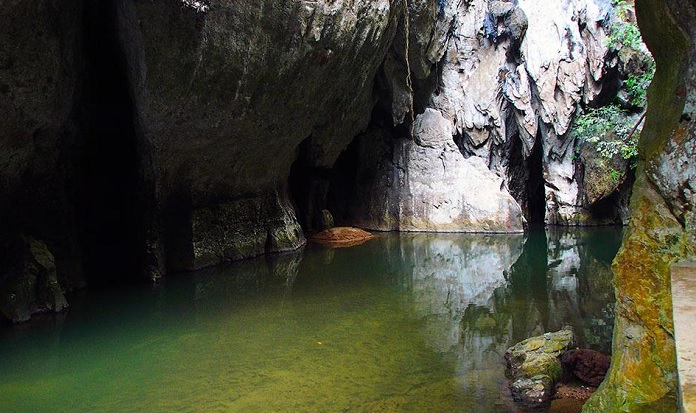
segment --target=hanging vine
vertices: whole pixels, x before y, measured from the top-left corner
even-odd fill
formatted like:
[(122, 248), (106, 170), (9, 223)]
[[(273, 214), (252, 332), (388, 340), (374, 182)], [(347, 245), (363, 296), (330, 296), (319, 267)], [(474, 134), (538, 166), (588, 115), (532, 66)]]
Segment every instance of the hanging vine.
[(409, 11), (408, 0), (403, 0), (404, 6), (404, 22), (405, 49), (404, 53), (406, 65), (406, 85), (408, 89), (409, 95), (410, 121), (411, 119), (410, 132), (412, 137), (415, 121), (414, 100), (414, 96), (409, 57), (409, 42), (410, 34)]

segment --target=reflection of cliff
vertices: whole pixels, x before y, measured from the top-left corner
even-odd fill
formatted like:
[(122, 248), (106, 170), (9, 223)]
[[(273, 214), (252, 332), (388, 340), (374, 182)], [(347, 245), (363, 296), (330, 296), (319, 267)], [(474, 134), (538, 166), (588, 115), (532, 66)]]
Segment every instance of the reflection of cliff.
[(522, 252), (523, 235), (464, 236), (430, 235), (402, 236), (402, 254), (404, 261), (412, 263), (409, 282), (416, 314), (426, 319), (427, 336), (432, 346), (439, 351), (447, 351), (461, 344), (460, 324), (469, 306), (485, 307), (491, 305), (491, 299), (496, 289), (506, 285), (506, 274)]
[(569, 324), (573, 328), (581, 345), (608, 352), (611, 339), (614, 301), (609, 264), (620, 242), (614, 230), (567, 230), (569, 231), (532, 232), (525, 246), (524, 254), (512, 268), (510, 294), (519, 313), (513, 318), (513, 337), (518, 340), (541, 332), (558, 330)]
[[(548, 279), (549, 287), (549, 323), (555, 328), (567, 323), (573, 326), (578, 334), (584, 341), (584, 346), (608, 352), (612, 333), (614, 296), (611, 279), (610, 261), (604, 261), (601, 256), (595, 256), (594, 252), (600, 248), (589, 248), (585, 239), (593, 235), (592, 233), (584, 235), (566, 231), (551, 232), (548, 243), (549, 263)], [(615, 253), (620, 240), (616, 239), (613, 246), (606, 246)]]
[(611, 286), (611, 273), (608, 265), (621, 240), (612, 234), (616, 231), (576, 230), (559, 232), (533, 231), (525, 241), (523, 236), (478, 236), (416, 235), (400, 237), (400, 252), (406, 274), (403, 283), (411, 291), (412, 309), (423, 320), (426, 339), (433, 349), (457, 357), (459, 369), (462, 373), (495, 366), (503, 351), (514, 342), (539, 333), (558, 330), (570, 324), (575, 331), (580, 345), (608, 352), (611, 339), (613, 296)]

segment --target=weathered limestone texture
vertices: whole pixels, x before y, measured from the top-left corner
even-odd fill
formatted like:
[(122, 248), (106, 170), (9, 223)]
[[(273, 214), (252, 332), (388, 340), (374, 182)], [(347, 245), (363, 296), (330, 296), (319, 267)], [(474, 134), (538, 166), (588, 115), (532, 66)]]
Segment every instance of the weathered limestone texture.
[[(541, 153), (540, 178), (543, 182), (547, 224), (584, 225), (609, 223), (593, 217), (592, 208), (615, 191), (587, 198), (582, 190), (582, 176), (578, 171), (581, 159), (575, 155), (576, 139), (568, 132), (579, 104), (597, 104), (601, 94), (616, 93), (615, 77), (618, 61), (612, 57), (607, 44), (607, 32), (614, 15), (609, 2), (581, 1), (546, 2), (537, 0), (504, 1), (474, 0), (465, 2), (411, 2), (408, 33), (399, 32), (384, 63), (381, 84), (387, 99), (379, 105), (385, 118), (374, 124), (385, 132), (372, 132), (386, 147), (377, 167), (373, 156), (366, 156), (368, 164), (359, 166), (360, 184), (368, 183), (373, 189), (359, 188), (355, 197), (364, 202), (348, 209), (348, 220), (375, 229), (476, 231), (518, 230), (525, 225), (525, 215), (529, 216), (526, 164), (536, 145)], [(499, 199), (499, 208), (484, 207), (461, 215), (457, 210), (480, 203), (482, 199)], [(374, 137), (366, 136), (361, 144), (375, 149)], [(626, 216), (616, 216), (610, 223), (620, 222)], [(486, 173), (478, 166), (484, 166), (491, 171)]]
[(504, 188), (503, 180), (490, 170), (480, 157), (463, 158), (451, 137), (450, 124), (439, 111), (429, 108), (416, 118), (414, 128), (414, 141), (403, 139), (395, 143), (393, 159), (384, 174), (393, 173), (394, 178), (386, 192), (377, 188), (368, 196), (359, 198), (369, 207), (379, 211), (379, 206), (385, 206), (386, 211), (393, 212), (372, 216), (364, 221), (358, 220), (358, 225), (379, 230), (464, 232), (522, 232), (524, 219), (517, 203)]
[(673, 262), (696, 256), (696, 229), (694, 216), (696, 177), (694, 162), (696, 151), (694, 136), (696, 126), (693, 101), (696, 90), (696, 76), (694, 60), (696, 56), (696, 29), (693, 23), (696, 18), (696, 2), (636, 0), (639, 27), (657, 63), (657, 72), (648, 93), (649, 110), (639, 144), (640, 154), (636, 183), (631, 201), (631, 221), (622, 248), (613, 264), (617, 302), (612, 364), (606, 380), (595, 395), (585, 405), (584, 412), (676, 412), (676, 364), (669, 268)]
[(368, 124), (373, 103), (372, 82), (394, 36), (402, 8), (387, 1), (322, 1), (258, 0), (204, 2), (204, 10), (184, 6), (180, 1), (139, 0), (120, 4), (120, 34), (129, 65), (131, 83), (143, 147), (149, 160), (142, 162), (152, 178), (151, 192), (165, 221), (163, 225), (177, 234), (164, 239), (164, 254), (173, 269), (190, 269), (263, 253), (298, 248), (305, 240), (289, 201), (285, 184), (299, 144), (309, 137), (311, 166), (329, 168), (351, 139)]

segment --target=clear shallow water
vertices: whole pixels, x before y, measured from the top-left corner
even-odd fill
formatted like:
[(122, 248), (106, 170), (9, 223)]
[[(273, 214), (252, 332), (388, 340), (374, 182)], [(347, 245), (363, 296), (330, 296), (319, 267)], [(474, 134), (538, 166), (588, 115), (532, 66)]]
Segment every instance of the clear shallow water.
[(0, 405), (3, 412), (457, 412), (495, 413), (513, 411), (506, 393), (502, 354), (507, 347), (526, 337), (572, 325), (582, 346), (608, 352), (610, 347), (613, 297), (609, 264), (620, 242), (620, 233), (615, 230), (578, 230), (517, 235), (477, 235), (385, 234), (355, 248), (332, 250), (311, 244), (301, 253), (247, 261), (170, 279), (157, 288), (144, 287), (94, 294), (73, 300), (73, 308), (62, 317), (49, 317), (42, 323), (0, 330)]

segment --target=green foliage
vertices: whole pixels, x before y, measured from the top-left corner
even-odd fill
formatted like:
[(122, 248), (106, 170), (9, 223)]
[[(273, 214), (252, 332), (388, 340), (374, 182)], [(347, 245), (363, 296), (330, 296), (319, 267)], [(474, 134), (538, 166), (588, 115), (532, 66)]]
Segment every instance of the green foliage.
[(613, 0), (612, 3), (616, 11), (617, 19), (611, 29), (607, 42), (607, 46), (611, 49), (617, 51), (623, 48), (629, 48), (637, 51), (643, 43), (638, 26), (634, 23), (629, 21), (628, 14), (631, 8), (624, 0)]
[(647, 103), (646, 96), (647, 89), (652, 81), (655, 73), (655, 66), (654, 61), (651, 61), (648, 70), (643, 73), (633, 73), (628, 76), (624, 83), (624, 87), (628, 94), (630, 104), (639, 107), (645, 107)]
[[(577, 117), (574, 121), (572, 131), (578, 143), (589, 142), (594, 144), (599, 155), (606, 160), (610, 160), (615, 156), (619, 156), (624, 159), (632, 161), (632, 167), (638, 153), (637, 144), (637, 134), (631, 134), (634, 126), (632, 119), (623, 109), (615, 105), (609, 105), (595, 109), (591, 109)], [(620, 178), (617, 171), (616, 179)]]

